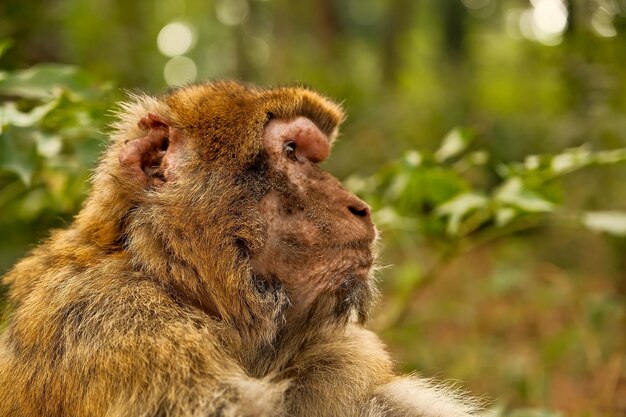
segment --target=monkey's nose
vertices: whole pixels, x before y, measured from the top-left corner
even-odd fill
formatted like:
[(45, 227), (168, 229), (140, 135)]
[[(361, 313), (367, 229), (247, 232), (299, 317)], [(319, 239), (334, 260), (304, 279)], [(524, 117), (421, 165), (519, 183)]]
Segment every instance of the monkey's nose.
[(341, 209), (341, 215), (356, 228), (354, 230), (363, 233), (362, 239), (366, 239), (373, 238), (375, 234), (374, 224), (373, 223), (371, 209), (367, 204), (352, 193), (344, 189), (340, 189), (337, 202), (340, 203), (338, 209)]
[(352, 204), (348, 206), (348, 210), (354, 215), (365, 219), (369, 219), (371, 216), (371, 209), (365, 203), (359, 202), (361, 204)]
[(350, 195), (346, 205), (349, 212), (355, 217), (360, 220), (368, 226), (372, 226), (373, 224), (371, 216), (371, 210), (369, 206), (364, 202), (359, 199), (354, 195)]

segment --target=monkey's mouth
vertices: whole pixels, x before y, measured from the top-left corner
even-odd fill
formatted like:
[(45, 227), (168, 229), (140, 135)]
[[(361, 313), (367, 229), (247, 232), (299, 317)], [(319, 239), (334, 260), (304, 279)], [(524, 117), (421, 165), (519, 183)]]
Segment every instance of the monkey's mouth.
[(361, 239), (348, 242), (340, 246), (342, 252), (347, 252), (346, 257), (352, 261), (351, 269), (354, 274), (365, 279), (369, 277), (369, 274), (374, 264), (375, 258), (375, 250), (373, 241), (368, 239)]
[(373, 266), (373, 260), (369, 259), (369, 260), (358, 263), (355, 267), (355, 274), (359, 277), (364, 279), (368, 279)]
[(362, 250), (372, 252), (373, 240), (369, 239), (357, 239), (353, 240), (343, 243), (339, 243), (332, 246), (339, 250), (345, 249), (350, 250), (348, 249)]
[(345, 254), (346, 264), (345, 262), (347, 272), (360, 278), (366, 279), (368, 276), (374, 264), (374, 258), (372, 253), (368, 248), (364, 248), (351, 251), (352, 253)]

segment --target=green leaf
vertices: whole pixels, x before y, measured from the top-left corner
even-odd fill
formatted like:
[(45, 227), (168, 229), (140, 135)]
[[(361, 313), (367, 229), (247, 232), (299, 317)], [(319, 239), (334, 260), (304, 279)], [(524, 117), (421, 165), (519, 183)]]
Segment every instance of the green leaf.
[(383, 207), (373, 213), (375, 224), (381, 227), (395, 228), (399, 229), (408, 230), (415, 230), (418, 225), (418, 221), (412, 218), (404, 217), (399, 214), (391, 207)]
[(460, 154), (467, 148), (474, 138), (472, 131), (468, 129), (455, 128), (445, 136), (439, 148), (434, 154), (435, 159), (439, 162), (442, 162)]
[(477, 151), (471, 152), (462, 157), (456, 162), (454, 163), (453, 167), (456, 172), (462, 174), (468, 170), (472, 168), (479, 167), (483, 167), (489, 160), (490, 156), (488, 152), (484, 150)]
[(343, 181), (344, 186), (349, 190), (354, 193), (358, 195), (362, 195), (366, 193), (371, 191), (372, 186), (370, 178), (368, 178), (355, 174), (349, 177)]
[(494, 197), (498, 202), (515, 207), (523, 211), (530, 212), (549, 212), (554, 210), (555, 204), (533, 191), (525, 188), (523, 181), (520, 177), (510, 177), (500, 187)]
[(465, 159), (470, 165), (476, 166), (480, 166), (486, 164), (489, 160), (490, 156), (488, 152), (484, 150), (479, 150), (481, 151), (477, 151), (469, 153)]
[(517, 212), (516, 210), (510, 207), (503, 207), (496, 210), (495, 218), (495, 222), (497, 227), (503, 227), (510, 223), (510, 222), (516, 218)]
[(37, 165), (38, 159), (35, 143), (30, 138), (25, 135), (14, 135), (15, 129), (5, 129), (0, 136), (0, 170), (16, 174), (23, 183), (28, 186), (31, 184), (32, 177)]
[(0, 109), (0, 127), (9, 124), (21, 127), (26, 127), (33, 126), (46, 116), (46, 115), (58, 105), (59, 100), (54, 100), (45, 104), (35, 107), (28, 112), (21, 112), (17, 107), (16, 102), (6, 102)]
[(620, 148), (622, 149), (618, 149), (606, 151), (598, 151), (595, 155), (595, 160), (598, 164), (602, 165), (607, 164), (611, 164), (623, 162), (626, 162), (626, 149)]
[(402, 171), (397, 174), (391, 181), (385, 193), (385, 198), (392, 200), (396, 200), (408, 192), (410, 187), (412, 177), (411, 173), (407, 171)]
[(501, 175), (505, 177), (512, 176), (524, 176), (529, 174), (538, 175), (545, 180), (550, 180), (557, 177), (574, 172), (591, 165), (608, 165), (622, 162), (626, 162), (626, 149), (622, 148), (612, 150), (600, 151), (591, 151), (588, 145), (583, 145), (579, 147), (567, 149), (558, 154), (552, 155), (547, 154), (539, 155), (530, 155), (524, 158), (523, 163), (509, 163), (498, 168)]
[(458, 195), (449, 201), (436, 208), (435, 213), (439, 216), (444, 216), (448, 217), (447, 233), (451, 235), (458, 235), (459, 233), (462, 220), (470, 213), (476, 210), (486, 208), (488, 205), (488, 200), (485, 196), (471, 192)]
[(572, 172), (588, 165), (593, 162), (593, 154), (586, 145), (581, 146), (581, 147), (569, 149), (559, 154), (553, 156), (550, 165), (552, 172), (556, 174), (563, 174)]
[(614, 211), (596, 211), (594, 212), (587, 212), (582, 215), (581, 221), (584, 226), (591, 230), (602, 232), (617, 236), (626, 236), (626, 212)]
[(536, 170), (540, 168), (542, 160), (540, 155), (530, 155), (525, 157), (523, 164), (524, 168), (530, 171)]
[(406, 163), (410, 166), (414, 168), (415, 168), (419, 167), (422, 163), (423, 161), (423, 157), (420, 152), (419, 152), (415, 150), (411, 150), (407, 152), (406, 152), (403, 158)]
[(0, 80), (0, 95), (16, 96), (31, 99), (51, 99), (59, 95), (58, 89), (69, 89), (75, 92), (80, 92), (89, 88), (91, 84), (88, 77), (81, 71), (75, 67), (57, 64), (41, 64), (25, 70), (10, 73), (6, 78)]
[(51, 206), (51, 202), (48, 194), (44, 188), (34, 188), (29, 191), (21, 201), (18, 216), (22, 219), (28, 221), (32, 221), (40, 215), (45, 208)]
[(38, 154), (46, 158), (52, 158), (58, 155), (63, 147), (63, 143), (62, 139), (60, 135), (44, 133), (44, 132), (39, 131), (34, 134), (34, 138), (36, 142)]
[(460, 175), (449, 168), (435, 167), (424, 171), (422, 183), (424, 188), (423, 193), (427, 202), (434, 206), (440, 205), (451, 199), (456, 195), (466, 191), (470, 188), (466, 181)]

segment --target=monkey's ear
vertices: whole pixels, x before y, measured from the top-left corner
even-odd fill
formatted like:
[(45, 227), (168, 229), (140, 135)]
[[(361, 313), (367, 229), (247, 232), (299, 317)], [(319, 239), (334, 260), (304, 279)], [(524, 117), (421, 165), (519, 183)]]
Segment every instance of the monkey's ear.
[(180, 135), (173, 131), (166, 119), (158, 115), (150, 113), (139, 120), (138, 127), (147, 132), (145, 136), (125, 142), (119, 155), (120, 164), (135, 180), (146, 186), (155, 186), (171, 180), (173, 176), (172, 163), (172, 155), (180, 146)]

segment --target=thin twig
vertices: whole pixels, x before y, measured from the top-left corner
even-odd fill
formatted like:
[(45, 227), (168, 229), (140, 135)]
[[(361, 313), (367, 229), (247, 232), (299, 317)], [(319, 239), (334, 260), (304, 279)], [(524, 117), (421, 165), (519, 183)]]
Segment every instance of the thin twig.
[(397, 307), (391, 310), (388, 314), (381, 317), (375, 326), (378, 331), (383, 331), (401, 324), (408, 317), (412, 307), (429, 286), (430, 286), (438, 279), (448, 266), (452, 260), (487, 244), (504, 237), (537, 227), (541, 220), (535, 218), (515, 222), (506, 227), (500, 228), (490, 228), (486, 231), (482, 233), (476, 233), (475, 236), (467, 236), (448, 246), (435, 262), (430, 266), (420, 279), (415, 280), (401, 298), (396, 303)]

